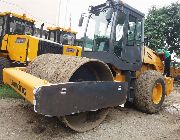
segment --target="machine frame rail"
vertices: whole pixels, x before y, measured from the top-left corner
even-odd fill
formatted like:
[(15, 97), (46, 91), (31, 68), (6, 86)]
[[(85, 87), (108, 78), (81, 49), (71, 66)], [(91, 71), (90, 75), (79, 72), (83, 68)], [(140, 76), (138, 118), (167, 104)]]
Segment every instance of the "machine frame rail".
[(60, 83), (56, 85), (49, 85), (40, 87), (35, 94), (35, 98), (36, 102), (35, 109), (38, 113), (45, 115), (57, 116), (61, 116), (73, 114), (81, 112), (91, 111), (95, 111), (99, 109), (110, 107), (118, 106), (123, 104), (126, 102), (128, 85), (126, 82), (121, 83), (119, 82), (102, 82), (90, 81), (86, 81), (84, 82), (76, 82)]
[(128, 83), (126, 82), (102, 81), (92, 81), (76, 82), (72, 82), (53, 84), (47, 81), (34, 76), (30, 74), (25, 72), (26, 68), (8, 68), (3, 70), (3, 77), (4, 83), (10, 86), (20, 94), (27, 100), (34, 105), (34, 111), (40, 114), (54, 116), (61, 116), (73, 114), (88, 111), (95, 111), (99, 109), (110, 107), (118, 106), (123, 104), (127, 101)]

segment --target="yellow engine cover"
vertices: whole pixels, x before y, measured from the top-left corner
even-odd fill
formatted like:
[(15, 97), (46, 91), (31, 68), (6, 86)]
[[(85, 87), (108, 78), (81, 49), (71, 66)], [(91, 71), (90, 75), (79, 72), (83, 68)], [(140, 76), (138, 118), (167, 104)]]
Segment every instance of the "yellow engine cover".
[(63, 53), (64, 55), (73, 56), (81, 56), (82, 54), (82, 47), (78, 46), (64, 45), (63, 46)]
[(180, 77), (180, 67), (171, 67), (170, 72), (171, 70), (171, 76), (174, 78), (178, 77), (179, 75)]
[(158, 55), (158, 53), (157, 55), (154, 51), (147, 47), (144, 47), (143, 62), (143, 64), (147, 65), (146, 64), (150, 66), (153, 66), (153, 69), (158, 71), (162, 73), (164, 72), (164, 65), (162, 61)]
[(26, 61), (26, 60), (28, 61), (32, 61), (36, 56), (37, 58), (38, 45), (39, 41), (38, 38), (35, 38), (31, 36), (27, 35), (9, 35), (8, 38), (8, 42), (7, 49), (10, 60), (22, 63), (25, 63)]
[(174, 79), (170, 77), (165, 77), (166, 90), (166, 94), (167, 96), (173, 91), (173, 87), (175, 86), (173, 86), (174, 82)]

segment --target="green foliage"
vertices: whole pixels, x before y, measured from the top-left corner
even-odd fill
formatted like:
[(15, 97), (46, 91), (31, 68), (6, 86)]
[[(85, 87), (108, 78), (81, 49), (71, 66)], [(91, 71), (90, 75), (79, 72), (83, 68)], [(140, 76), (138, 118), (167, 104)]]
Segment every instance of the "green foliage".
[(149, 47), (155, 50), (156, 50), (159, 48), (164, 49), (162, 48), (167, 48), (172, 54), (173, 50), (178, 54), (180, 55), (180, 3), (176, 2), (178, 3), (173, 3), (169, 6), (163, 7), (159, 9), (155, 8), (157, 7), (152, 7), (149, 12), (147, 17), (145, 21), (145, 36), (148, 37), (149, 43)]
[(18, 99), (22, 97), (18, 94), (18, 93), (8, 86), (6, 85), (1, 85), (0, 88), (0, 99), (3, 98), (18, 98)]

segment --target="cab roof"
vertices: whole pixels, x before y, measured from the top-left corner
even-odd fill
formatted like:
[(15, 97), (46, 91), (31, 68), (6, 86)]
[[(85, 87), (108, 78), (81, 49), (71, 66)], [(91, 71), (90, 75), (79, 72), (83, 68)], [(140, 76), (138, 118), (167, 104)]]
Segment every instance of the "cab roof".
[(120, 10), (126, 11), (126, 13), (129, 13), (136, 16), (136, 17), (143, 18), (145, 17), (145, 14), (136, 9), (122, 1), (123, 0), (108, 0), (104, 3), (96, 6), (90, 6), (90, 12), (94, 13), (95, 12), (99, 10), (104, 7), (113, 7)]
[(135, 13), (142, 17), (145, 17), (145, 14), (138, 10), (129, 5), (121, 0), (119, 0), (119, 4), (123, 6), (130, 11)]
[(48, 27), (47, 30), (52, 31), (60, 30), (65, 32), (69, 32), (75, 34), (77, 34), (77, 32), (71, 30), (71, 28), (65, 29), (67, 28), (57, 27)]
[(26, 17), (26, 14), (21, 15), (16, 13), (8, 12), (0, 12), (0, 16), (6, 16), (10, 15), (17, 18), (30, 22), (34, 22), (33, 23), (36, 21), (30, 18)]

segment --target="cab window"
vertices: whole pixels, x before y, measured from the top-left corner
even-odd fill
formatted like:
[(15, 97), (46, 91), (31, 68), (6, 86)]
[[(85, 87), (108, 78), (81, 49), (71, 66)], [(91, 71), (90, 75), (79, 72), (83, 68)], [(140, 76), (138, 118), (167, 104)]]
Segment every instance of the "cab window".
[(34, 35), (35, 36), (39, 38), (40, 38), (40, 29), (39, 28), (35, 28)]
[(10, 32), (13, 34), (24, 34), (25, 30), (25, 23), (22, 22), (17, 20), (15, 20), (11, 22), (10, 25)]
[(98, 11), (95, 13), (91, 14), (89, 21), (89, 22), (86, 34), (86, 44), (85, 51), (109, 51), (109, 43), (111, 31), (113, 18), (113, 13), (114, 13), (113, 9), (109, 8), (107, 8), (100, 12)]
[(33, 34), (33, 30), (32, 25), (30, 25), (26, 24), (25, 29), (25, 34), (30, 35), (32, 35)]
[(26, 35), (32, 35), (33, 33), (33, 23), (27, 21), (21, 20), (17, 18), (12, 17), (10, 23), (10, 33), (12, 34), (16, 34), (23, 35), (26, 34), (24, 35), (28, 34)]
[(117, 56), (121, 56), (122, 49), (123, 45), (124, 35), (124, 29), (126, 18), (126, 14), (122, 12), (121, 11), (118, 15), (120, 16), (117, 17), (116, 30), (116, 38), (114, 46), (114, 52)]
[(129, 15), (128, 31), (127, 40), (127, 45), (130, 46), (134, 46), (135, 44), (136, 30), (136, 17), (135, 17), (131, 15)]
[(50, 31), (49, 34), (49, 40), (54, 41), (55, 39), (55, 35), (53, 31)]
[(0, 37), (3, 33), (3, 17), (0, 17)]
[(75, 41), (76, 35), (72, 33), (68, 32), (63, 32), (61, 36), (62, 40), (61, 38), (61, 43), (67, 45), (74, 45), (75, 43)]
[(136, 41), (136, 42), (138, 46), (141, 45), (142, 40), (141, 42), (142, 38), (142, 22), (140, 21), (138, 21), (137, 24), (136, 28), (137, 27)]

